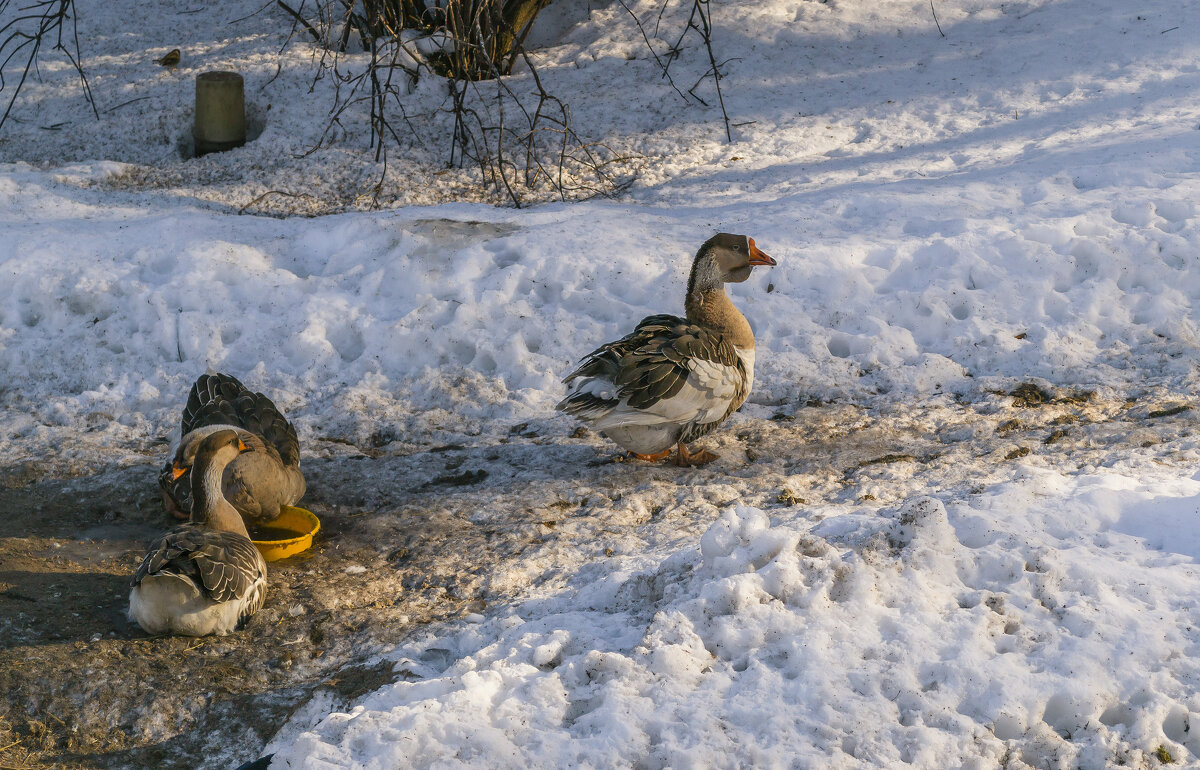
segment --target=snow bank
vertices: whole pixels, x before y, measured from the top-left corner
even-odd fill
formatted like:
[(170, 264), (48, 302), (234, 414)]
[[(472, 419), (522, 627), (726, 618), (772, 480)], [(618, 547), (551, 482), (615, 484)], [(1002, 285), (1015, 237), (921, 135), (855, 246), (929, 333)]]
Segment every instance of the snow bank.
[[(1131, 12), (1115, 1), (1082, 11), (1072, 1), (1001, 7), (979, 1), (940, 9), (940, 35), (925, 3), (909, 0), (870, 4), (748, 1), (720, 9), (715, 18), (735, 136), (726, 145), (715, 108), (681, 96), (661, 79), (630, 14), (618, 3), (549, 11), (536, 36), (542, 77), (571, 104), (578, 125), (644, 153), (639, 180), (624, 203), (554, 204), (518, 211), (463, 204), (287, 221), (232, 215), (268, 188), (294, 195), (336, 189), (353, 202), (377, 169), (347, 170), (348, 158), (368, 157), (365, 118), (311, 154), (326, 119), (310, 100), (332, 98), (325, 80), (312, 84), (313, 49), (299, 37), (271, 59), (290, 25), (282, 11), (247, 1), (227, 7), (226, 39), (213, 44), (211, 18), (182, 11), (157, 16), (131, 32), (118, 4), (80, 14), (101, 120), (78, 120), (78, 78), (64, 60), (47, 65), (0, 142), (0, 161), (107, 160), (41, 171), (20, 163), (0, 166), (0, 379), (0, 406), (20, 405), (13, 419), (63, 425), (115, 417), (143, 431), (165, 432), (195, 375), (207, 369), (229, 370), (282, 402), (308, 436), (318, 429), (360, 442), (373, 433), (479, 432), (481, 422), (538, 419), (561, 394), (557, 379), (576, 358), (654, 312), (678, 312), (689, 260), (697, 245), (717, 230), (749, 233), (781, 263), (733, 290), (760, 337), (755, 403), (785, 405), (804, 400), (1008, 388), (1016, 377), (1087, 386), (1138, 387), (1148, 379), (1180, 389), (1196, 386), (1199, 186), (1191, 147), (1200, 113), (1194, 94), (1196, 9), (1184, 2)], [(192, 160), (178, 157), (193, 74), (222, 65), (242, 68), (264, 133), (245, 148)], [(409, 161), (391, 159), (402, 202), (455, 196), (429, 147), (414, 142)], [(700, 79), (711, 65), (694, 35), (672, 67), (679, 81)], [(153, 65), (163, 39), (193, 39), (177, 71)], [(427, 78), (407, 104), (415, 112), (440, 103), (435, 79)], [(683, 29), (683, 5), (661, 17), (662, 30)], [(1067, 44), (1082, 18), (1088, 19), (1089, 47)], [(657, 17), (658, 4), (637, 1), (630, 6), (643, 19)], [(695, 93), (712, 98), (710, 79)]]
[[(8, 236), (0, 245), (0, 377), (12, 384), (0, 397), (6, 405), (23, 404), (47, 425), (79, 423), (98, 413), (166, 432), (194, 376), (206, 370), (230, 371), (278, 399), (310, 435), (317, 427), (359, 440), (377, 429), (479, 432), (481, 419), (508, 421), (546, 415), (562, 393), (558, 379), (578, 357), (654, 312), (679, 312), (691, 254), (713, 230), (748, 231), (780, 264), (730, 291), (756, 328), (760, 353), (753, 403), (789, 405), (817, 398), (1009, 389), (1016, 378), (1040, 377), (1064, 385), (1128, 387), (1149, 378), (1185, 387), (1195, 380), (1196, 319), (1191, 300), (1200, 296), (1200, 276), (1189, 244), (1200, 239), (1191, 202), (1199, 182), (1180, 183), (1141, 208), (1109, 201), (1103, 210), (1065, 200), (1072, 183), (1064, 176), (1039, 183), (1045, 198), (1007, 221), (977, 213), (973, 202), (996, 195), (1014, 180), (962, 190), (946, 184), (860, 188), (840, 193), (829, 211), (802, 210), (815, 225), (795, 222), (793, 200), (734, 210), (719, 219), (698, 219), (691, 210), (594, 203), (524, 212), (456, 206), (300, 220), (236, 217), (185, 203), (151, 205), (77, 189), (58, 178), (103, 178), (111, 166), (69, 168), (55, 175), (9, 168), (3, 219)], [(846, 211), (879, 212), (888, 232), (862, 233)], [(955, 218), (953, 225), (924, 223), (915, 213), (936, 208)]]
[(673, 554), (649, 569), (599, 576), (585, 568), (571, 589), (557, 596), (530, 599), (486, 621), (402, 647), (393, 655), (402, 680), (361, 700), (349, 711), (285, 729), (268, 747), (278, 768), (435, 766), (572, 767), (961, 767), (1098, 767), (1142, 764), (1161, 745), (1177, 759), (1200, 756), (1200, 739), (1190, 727), (1200, 720), (1196, 594), (1200, 579), (1193, 557), (1147, 548), (1129, 529), (1195, 541), (1200, 525), (1159, 515), (1197, 506), (1200, 481), (1165, 477), (1141, 484), (1113, 474), (1074, 478), (1031, 470), (1025, 479), (996, 487), (948, 509), (937, 498), (920, 497), (893, 511), (850, 506), (782, 510), (773, 522), (762, 510), (741, 506), (727, 508), (694, 548)]

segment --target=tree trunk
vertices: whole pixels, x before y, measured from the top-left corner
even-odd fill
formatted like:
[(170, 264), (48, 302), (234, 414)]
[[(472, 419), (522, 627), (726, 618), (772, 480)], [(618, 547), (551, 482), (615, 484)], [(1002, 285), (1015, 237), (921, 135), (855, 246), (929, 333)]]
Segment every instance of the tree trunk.
[(482, 80), (510, 73), (527, 35), (537, 15), (551, 0), (447, 0), (440, 6), (427, 8), (422, 0), (363, 0), (372, 34), (379, 36), (396, 36), (403, 28), (448, 34), (457, 44), (454, 50), (431, 57), (431, 63), (439, 74), (459, 80)]
[(504, 4), (502, 37), (498, 35), (497, 40), (503, 39), (503, 44), (498, 44), (493, 60), (500, 69), (500, 74), (505, 75), (509, 74), (537, 15), (545, 6), (549, 4), (550, 0), (507, 0)]

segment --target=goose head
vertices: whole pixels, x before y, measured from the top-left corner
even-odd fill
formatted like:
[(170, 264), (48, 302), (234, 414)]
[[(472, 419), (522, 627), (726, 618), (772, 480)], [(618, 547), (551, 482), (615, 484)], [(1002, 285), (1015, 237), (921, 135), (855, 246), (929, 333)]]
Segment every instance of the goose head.
[(214, 466), (224, 467), (241, 453), (253, 451), (241, 438), (236, 430), (230, 429), (222, 429), (207, 435), (196, 447), (191, 464), (192, 468), (198, 471), (197, 475), (203, 475)]
[(752, 237), (727, 233), (718, 233), (706, 241), (700, 248), (694, 260), (688, 288), (689, 295), (721, 288), (726, 283), (746, 282), (755, 266), (773, 266), (777, 264), (775, 260), (757, 247)]
[[(207, 435), (198, 445), (190, 468), (191, 474), (190, 483), (192, 495), (192, 520), (215, 524), (214, 519), (225, 519), (229, 513), (240, 523), (240, 516), (225, 499), (222, 490), (222, 475), (226, 466), (242, 453), (253, 451), (239, 436), (234, 429), (222, 429)], [(171, 468), (176, 479), (190, 469), (176, 465)]]
[(182, 437), (173, 459), (171, 469), (172, 480), (180, 479), (193, 466), (197, 454), (204, 440), (219, 432), (236, 431), (240, 437), (244, 431), (232, 425), (210, 425), (196, 429)]

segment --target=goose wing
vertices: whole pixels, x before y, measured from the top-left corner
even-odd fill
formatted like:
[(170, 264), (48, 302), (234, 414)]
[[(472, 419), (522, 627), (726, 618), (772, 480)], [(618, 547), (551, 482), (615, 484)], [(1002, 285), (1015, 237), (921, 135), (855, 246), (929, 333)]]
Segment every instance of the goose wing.
[(266, 575), (265, 562), (249, 539), (238, 533), (225, 532), (194, 525), (185, 525), (168, 532), (153, 543), (131, 582), (135, 587), (148, 575), (171, 573), (189, 578), (214, 600), (220, 602), (243, 599), (256, 590)]
[(259, 436), (276, 450), (284, 465), (295, 466), (299, 464), (299, 444), (296, 431), (269, 398), (262, 393), (252, 392), (234, 376), (218, 373), (201, 375), (194, 384), (183, 412), (181, 435), (185, 436), (198, 428), (214, 425), (234, 425)]
[[(592, 351), (564, 380), (572, 389), (558, 406), (560, 410), (587, 419), (600, 419), (614, 411), (622, 413), (621, 423), (688, 420), (700, 415), (702, 420), (719, 419), (740, 391), (745, 388), (746, 370), (733, 345), (724, 335), (676, 316), (657, 315), (644, 318), (630, 335)], [(632, 416), (636, 412), (642, 412), (645, 419)]]
[(252, 519), (271, 520), (277, 516), (281, 505), (293, 505), (303, 497), (307, 485), (299, 465), (286, 465), (273, 444), (268, 443), (260, 436), (238, 426), (218, 424), (200, 427), (186, 435), (174, 458), (164, 464), (158, 477), (159, 485), (175, 509), (187, 515), (191, 510), (191, 477), (189, 472), (178, 475), (174, 467), (189, 468), (197, 446), (211, 432), (228, 428), (236, 429), (239, 436), (253, 451), (241, 455), (229, 465), (224, 475), (222, 491), (226, 499), (243, 515)]

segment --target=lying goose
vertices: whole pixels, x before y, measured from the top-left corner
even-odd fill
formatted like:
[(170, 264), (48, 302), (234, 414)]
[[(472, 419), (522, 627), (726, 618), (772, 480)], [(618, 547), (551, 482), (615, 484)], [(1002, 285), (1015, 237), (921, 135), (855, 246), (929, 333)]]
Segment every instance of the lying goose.
[(182, 418), (180, 444), (172, 462), (165, 465), (159, 477), (165, 508), (177, 518), (187, 519), (191, 509), (190, 486), (188, 470), (201, 442), (215, 431), (235, 429), (240, 438), (255, 451), (238, 457), (226, 469), (222, 484), (223, 495), (249, 523), (265, 523), (277, 518), (283, 505), (294, 505), (305, 493), (305, 481), (299, 466), (299, 445), (295, 429), (265, 395), (251, 392), (235, 377), (220, 373), (201, 375), (193, 385)]
[(173, 529), (151, 544), (131, 583), (128, 616), (150, 634), (172, 633), (191, 636), (226, 635), (262, 606), (266, 591), (266, 563), (250, 540), (242, 517), (222, 494), (222, 473), (234, 459), (255, 451), (240, 440), (236, 431), (227, 429), (208, 434), (197, 446), (191, 470), (192, 522)]
[(569, 392), (556, 408), (582, 420), (641, 460), (660, 461), (677, 445), (676, 463), (681, 466), (698, 465), (718, 459), (712, 451), (689, 452), (686, 444), (712, 431), (742, 405), (752, 388), (755, 344), (751, 326), (726, 295), (724, 283), (747, 281), (754, 266), (774, 266), (775, 260), (757, 248), (752, 238), (720, 232), (703, 244), (694, 258), (685, 299), (686, 319), (664, 314), (645, 317), (630, 335), (592, 351), (564, 380)]

